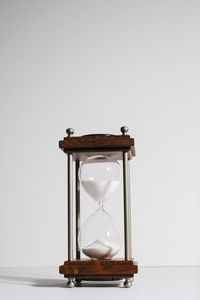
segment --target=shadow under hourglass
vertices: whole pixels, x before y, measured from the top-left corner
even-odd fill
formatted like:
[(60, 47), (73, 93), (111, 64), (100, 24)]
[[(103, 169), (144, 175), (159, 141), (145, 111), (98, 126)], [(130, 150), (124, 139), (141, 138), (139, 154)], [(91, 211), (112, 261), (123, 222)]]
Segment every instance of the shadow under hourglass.
[(83, 281), (80, 283), (76, 283), (76, 287), (107, 287), (105, 288), (110, 287), (116, 287), (120, 288), (123, 287), (123, 280), (119, 280), (111, 281), (113, 280), (107, 281), (95, 281), (91, 280), (93, 281)]
[[(67, 279), (60, 279), (44, 278), (39, 276), (31, 276), (30, 272), (27, 276), (24, 271), (20, 271), (16, 273), (16, 270), (13, 274), (11, 271), (7, 273), (6, 271), (2, 272), (1, 270), (0, 275), (0, 283), (6, 284), (19, 285), (30, 286), (34, 287), (55, 288), (66, 288)], [(104, 281), (84, 281), (84, 280), (80, 283), (76, 283), (75, 286), (78, 287), (121, 287), (122, 280)]]
[(33, 273), (32, 275), (30, 270), (24, 271), (24, 269), (22, 270), (16, 270), (16, 268), (12, 268), (15, 270), (12, 272), (9, 267), (9, 271), (4, 268), (2, 269), (4, 270), (0, 270), (0, 283), (4, 284), (21, 285), (39, 287), (52, 287), (56, 288), (60, 287), (61, 288), (66, 287), (66, 281), (67, 280), (63, 279), (45, 278), (45, 275), (44, 277), (38, 274), (39, 272), (35, 275), (35, 268)]

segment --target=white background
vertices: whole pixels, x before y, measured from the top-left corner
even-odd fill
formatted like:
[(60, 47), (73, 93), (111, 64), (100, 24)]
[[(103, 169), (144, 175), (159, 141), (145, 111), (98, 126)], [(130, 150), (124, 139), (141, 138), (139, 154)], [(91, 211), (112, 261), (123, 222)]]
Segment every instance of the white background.
[[(0, 11), (1, 50), (0, 59), (1, 84), (0, 95), (0, 266), (30, 266), (61, 265), (67, 256), (66, 183), (66, 169), (65, 156), (58, 148), (58, 140), (64, 138), (66, 127), (74, 127), (76, 135), (101, 132), (119, 134), (119, 128), (126, 124), (130, 129), (130, 134), (135, 137), (137, 155), (131, 165), (132, 185), (133, 244), (134, 256), (143, 266), (196, 265), (200, 264), (200, 160), (199, 156), (200, 146), (199, 132), (200, 124), (200, 90), (199, 86), (200, 72), (200, 2), (193, 0), (148, 1), (108, 0), (60, 1), (0, 0)], [(119, 189), (107, 203), (106, 208), (122, 225), (121, 194)], [(95, 204), (82, 192), (82, 219), (95, 209)]]

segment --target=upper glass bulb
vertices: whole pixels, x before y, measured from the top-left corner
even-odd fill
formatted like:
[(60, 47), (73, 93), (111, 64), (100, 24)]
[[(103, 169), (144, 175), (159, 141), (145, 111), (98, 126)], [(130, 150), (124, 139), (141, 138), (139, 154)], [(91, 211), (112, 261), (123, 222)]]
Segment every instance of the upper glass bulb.
[(116, 160), (111, 160), (108, 156), (100, 155), (94, 155), (96, 156), (89, 157), (82, 165), (79, 172), (79, 178), (86, 192), (100, 205), (112, 194), (117, 187), (120, 181), (121, 177), (121, 169), (119, 164)]

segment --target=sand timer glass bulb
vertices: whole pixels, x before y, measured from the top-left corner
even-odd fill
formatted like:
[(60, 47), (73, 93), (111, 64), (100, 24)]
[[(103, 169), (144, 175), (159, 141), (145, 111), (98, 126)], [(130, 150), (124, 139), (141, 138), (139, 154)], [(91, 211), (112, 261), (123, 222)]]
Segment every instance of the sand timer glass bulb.
[(100, 259), (110, 259), (119, 252), (121, 245), (121, 233), (118, 226), (112, 217), (104, 210), (103, 205), (106, 199), (112, 194), (119, 184), (121, 177), (121, 170), (118, 162), (109, 158), (109, 157), (101, 155), (93, 156), (87, 159), (82, 165), (79, 172), (79, 178), (86, 192), (98, 203), (99, 207), (82, 225), (79, 235), (79, 244), (80, 248), (85, 255), (91, 258)]

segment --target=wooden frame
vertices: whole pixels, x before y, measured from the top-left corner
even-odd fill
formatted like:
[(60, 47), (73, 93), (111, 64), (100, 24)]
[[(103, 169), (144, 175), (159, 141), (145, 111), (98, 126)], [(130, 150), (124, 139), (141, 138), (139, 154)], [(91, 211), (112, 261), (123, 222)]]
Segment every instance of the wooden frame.
[[(130, 213), (130, 189), (129, 179), (128, 160), (131, 160), (135, 153), (134, 139), (123, 133), (123, 135), (93, 135), (76, 137), (72, 136), (73, 130), (71, 129), (67, 129), (68, 136), (59, 142), (59, 146), (68, 156), (68, 190), (70, 187), (70, 192), (68, 191), (68, 254), (68, 259), (63, 265), (59, 267), (59, 272), (65, 276), (68, 280), (67, 287), (73, 287), (75, 279), (78, 283), (82, 280), (104, 280), (125, 279), (124, 286), (130, 288), (134, 274), (138, 272), (137, 263), (132, 259), (131, 250), (131, 242)], [(99, 260), (87, 259), (81, 259), (77, 241), (80, 224), (80, 185), (78, 177), (78, 169), (80, 165), (80, 162), (95, 154), (107, 155), (111, 160), (114, 159), (123, 161), (123, 174), (124, 196), (124, 239), (125, 255), (124, 259)], [(72, 161), (76, 162), (75, 166), (76, 166), (75, 176), (76, 182), (75, 186), (76, 188), (76, 211), (75, 215), (76, 219), (76, 260), (73, 259), (73, 212), (72, 205), (72, 180), (73, 176)]]

